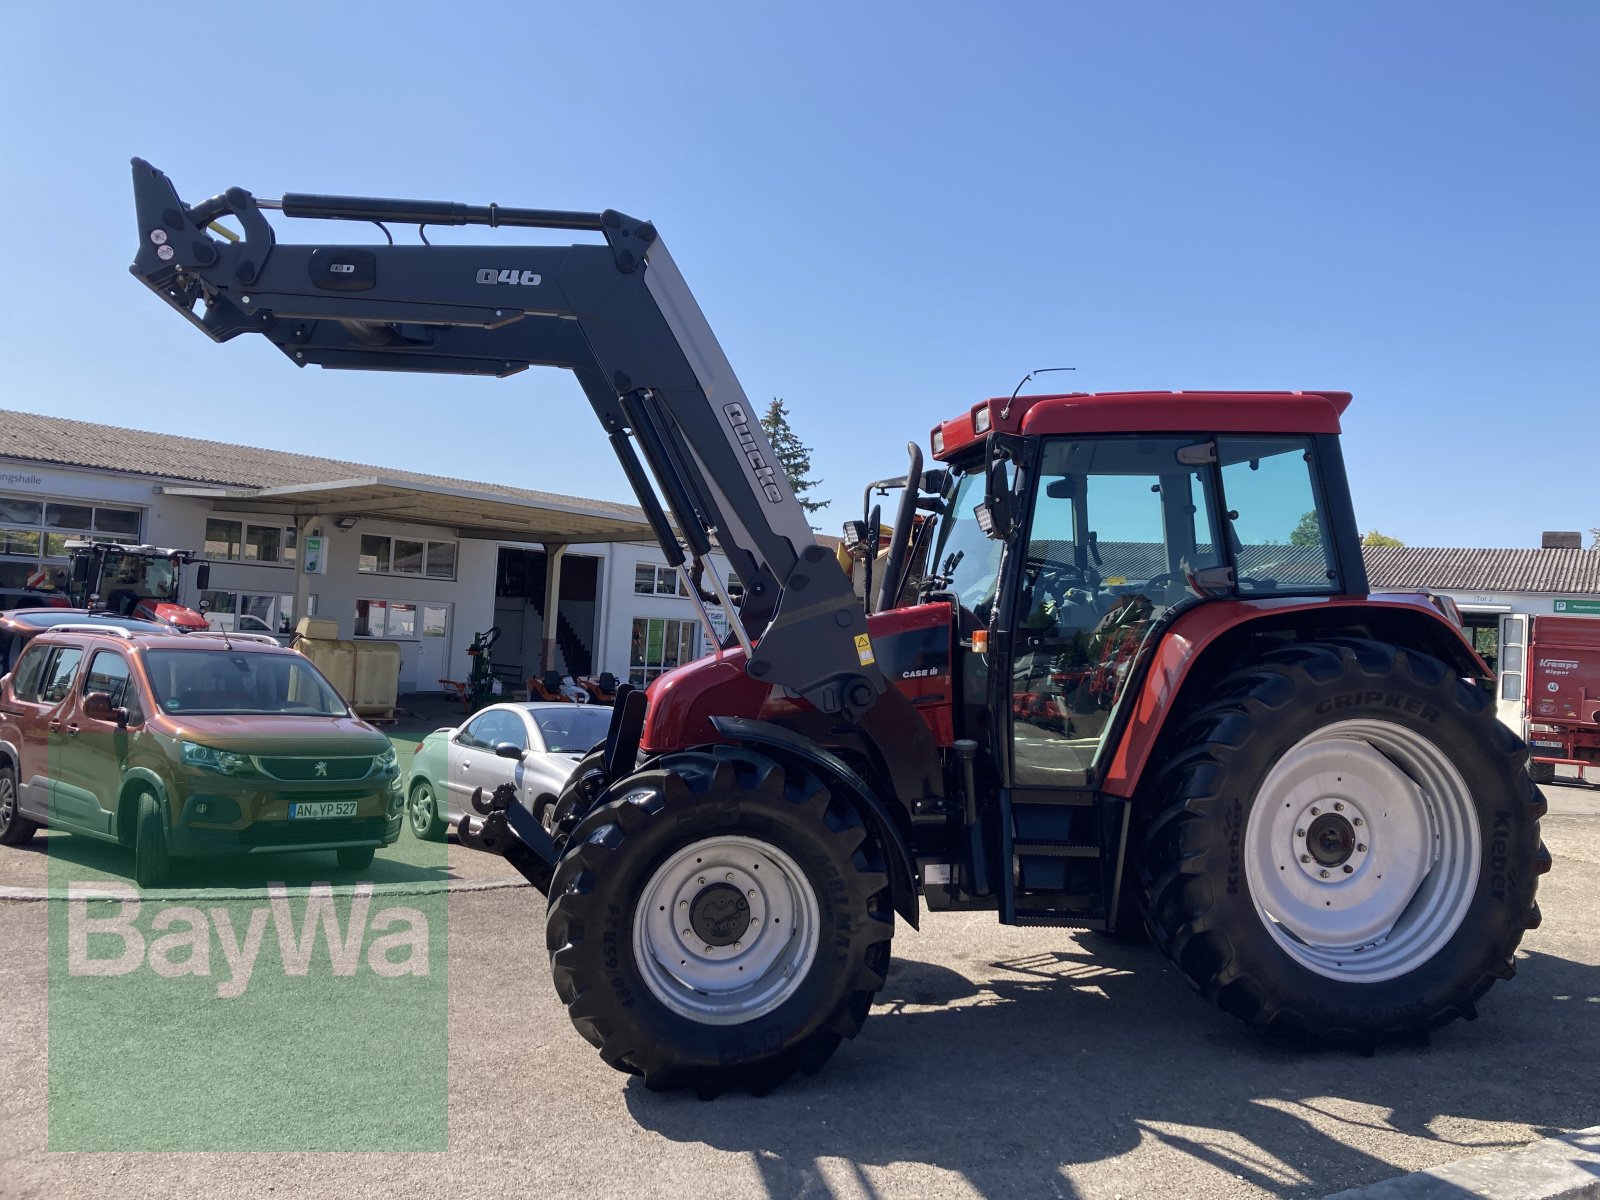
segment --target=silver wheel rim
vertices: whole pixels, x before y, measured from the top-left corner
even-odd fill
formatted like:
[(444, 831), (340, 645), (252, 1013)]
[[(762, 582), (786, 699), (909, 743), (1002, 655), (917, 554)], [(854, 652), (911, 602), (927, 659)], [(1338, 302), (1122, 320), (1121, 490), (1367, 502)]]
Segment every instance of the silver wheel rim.
[(1244, 869), (1249, 895), (1269, 934), (1294, 961), (1327, 979), (1373, 984), (1407, 974), (1431, 959), (1459, 929), (1476, 891), (1480, 870), (1481, 834), (1471, 790), (1455, 765), (1432, 740), (1404, 726), (1381, 720), (1338, 721), (1301, 740), (1277, 761), (1262, 785), (1244, 831)]
[(429, 828), (436, 815), (430, 786), (423, 782), (413, 789), (410, 806), (411, 820), (414, 833), (420, 833)]
[(0, 833), (8, 829), (15, 815), (16, 801), (15, 788), (10, 775), (0, 775)]
[[(648, 991), (671, 1011), (702, 1024), (727, 1025), (753, 1020), (779, 1007), (800, 987), (816, 955), (821, 922), (813, 888), (794, 860), (771, 844), (739, 835), (701, 840), (676, 852), (654, 872), (644, 888), (634, 914), (632, 942), (635, 958)], [(715, 929), (709, 922), (721, 913), (725, 917)]]

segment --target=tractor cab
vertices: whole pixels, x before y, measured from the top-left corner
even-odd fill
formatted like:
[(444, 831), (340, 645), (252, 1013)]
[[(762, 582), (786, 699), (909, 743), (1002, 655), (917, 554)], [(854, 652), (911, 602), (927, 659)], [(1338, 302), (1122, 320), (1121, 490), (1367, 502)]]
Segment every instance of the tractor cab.
[[(205, 616), (181, 603), (184, 568), (196, 558), (193, 551), (150, 546), (70, 540), (66, 546), (71, 562), (68, 590), (73, 606), (157, 622), (183, 632), (207, 629)], [(209, 584), (209, 564), (201, 563), (196, 573), (196, 590), (204, 590)]]
[[(961, 645), (984, 650), (964, 657), (964, 735), (995, 744), (1011, 742), (1014, 786), (1086, 786), (1102, 771), (1115, 711), (1152, 630), (1201, 602), (1361, 593), (1365, 574), (1338, 455), (1337, 419), (1348, 397), (1341, 394), (1120, 393), (989, 400), (933, 431), (934, 455), (952, 466), (944, 521), (923, 586), (954, 603)], [(1009, 670), (995, 678), (994, 663), (1009, 663)]]

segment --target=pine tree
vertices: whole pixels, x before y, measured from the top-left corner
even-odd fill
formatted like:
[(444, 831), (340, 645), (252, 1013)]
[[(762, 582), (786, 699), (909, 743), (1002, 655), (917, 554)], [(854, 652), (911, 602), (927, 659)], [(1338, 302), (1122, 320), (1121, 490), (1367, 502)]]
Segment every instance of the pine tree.
[(787, 410), (781, 398), (774, 398), (760, 422), (773, 448), (774, 453), (798, 501), (807, 512), (814, 512), (828, 506), (830, 501), (807, 500), (803, 494), (824, 481), (806, 478), (811, 469), (810, 449), (803, 444), (790, 425)]

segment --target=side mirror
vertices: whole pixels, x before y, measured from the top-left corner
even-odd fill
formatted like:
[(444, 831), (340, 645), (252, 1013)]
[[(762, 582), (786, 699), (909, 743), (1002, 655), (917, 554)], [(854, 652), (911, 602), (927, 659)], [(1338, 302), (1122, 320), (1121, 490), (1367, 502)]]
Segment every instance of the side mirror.
[(499, 757), (520, 761), (524, 758), (525, 751), (512, 742), (500, 742), (495, 745), (494, 754)]
[(210, 578), (210, 563), (204, 562), (197, 567), (195, 586), (196, 584), (196, 590), (201, 591), (209, 590)]
[(101, 721), (114, 722), (120, 727), (125, 728), (129, 722), (127, 709), (114, 706), (108, 694), (103, 692), (91, 692), (85, 696), (82, 705), (83, 715), (88, 718)]

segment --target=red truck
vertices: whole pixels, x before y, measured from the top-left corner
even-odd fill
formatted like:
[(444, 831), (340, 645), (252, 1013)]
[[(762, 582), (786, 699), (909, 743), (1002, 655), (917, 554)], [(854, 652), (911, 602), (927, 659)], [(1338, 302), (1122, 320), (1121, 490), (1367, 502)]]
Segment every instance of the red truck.
[(1532, 755), (1530, 768), (1537, 782), (1551, 782), (1557, 765), (1576, 766), (1587, 781), (1589, 769), (1600, 769), (1600, 618), (1540, 615), (1527, 618), (1525, 669), (1515, 641), (1519, 629), (1507, 630), (1501, 658), (1501, 718), (1528, 740)]

